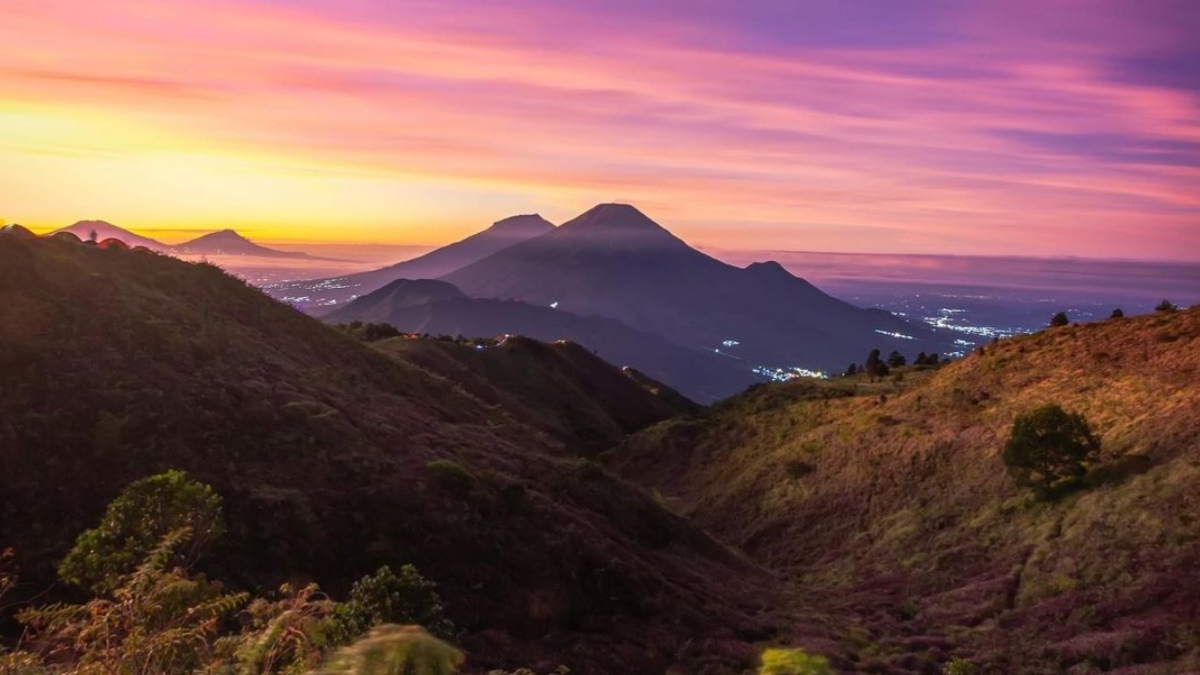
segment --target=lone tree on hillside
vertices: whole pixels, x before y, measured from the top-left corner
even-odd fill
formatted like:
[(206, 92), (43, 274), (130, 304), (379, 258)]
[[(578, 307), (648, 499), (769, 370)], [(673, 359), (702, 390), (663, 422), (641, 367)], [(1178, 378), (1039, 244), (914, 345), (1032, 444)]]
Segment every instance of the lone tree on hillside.
[(1056, 490), (1074, 484), (1086, 475), (1087, 464), (1096, 460), (1101, 447), (1083, 416), (1077, 413), (1067, 413), (1058, 405), (1052, 404), (1037, 408), (1016, 418), (1013, 424), (1011, 434), (1004, 448), (1003, 459), (1009, 473), (1019, 485), (1032, 488), (1039, 497), (1045, 499), (1053, 496)]
[(1050, 321), (1050, 327), (1060, 327), (1068, 325), (1070, 322), (1066, 312), (1060, 311), (1054, 315)]
[(1123, 309), (1117, 308), (1112, 311), (1110, 318), (1123, 318), (1124, 314)]
[(883, 377), (889, 374), (890, 370), (887, 364), (881, 358), (881, 353), (879, 349), (873, 349), (869, 354), (864, 365), (864, 370), (870, 377)]
[(1164, 298), (1160, 304), (1155, 307), (1155, 310), (1159, 312), (1175, 312), (1178, 308), (1175, 304)]

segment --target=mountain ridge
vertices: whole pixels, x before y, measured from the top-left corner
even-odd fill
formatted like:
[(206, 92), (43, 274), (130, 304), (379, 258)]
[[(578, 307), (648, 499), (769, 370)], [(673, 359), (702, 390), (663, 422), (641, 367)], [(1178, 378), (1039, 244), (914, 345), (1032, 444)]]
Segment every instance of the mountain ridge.
[(310, 312), (319, 313), (330, 311), (338, 305), (372, 292), (397, 279), (431, 279), (440, 277), (461, 267), (484, 258), (508, 247), (553, 230), (554, 225), (537, 214), (527, 214), (500, 219), (486, 229), (412, 259), (374, 270), (324, 279), (306, 280), (267, 285), (264, 289), (271, 296)]
[[(766, 574), (626, 483), (574, 455), (565, 443), (529, 424), (521, 410), (505, 408), (507, 400), (535, 406), (545, 390), (491, 383), (486, 397), (454, 382), (454, 368), (428, 370), (413, 359), (395, 358), (283, 305), (210, 265), (130, 250), (94, 248), (53, 239), (0, 236), (0, 485), (0, 541), (14, 548), (29, 588), (43, 588), (53, 577), (53, 566), (124, 484), (166, 469), (180, 469), (213, 486), (226, 502), (227, 542), (205, 570), (237, 586), (274, 587), (286, 580), (317, 580), (333, 594), (380, 565), (413, 563), (435, 580), (477, 668), (516, 667), (553, 658), (586, 675), (614, 672), (659, 673), (676, 665), (724, 664), (735, 673), (751, 665), (753, 636), (772, 635), (787, 625), (772, 613), (761, 612), (774, 581)], [(637, 382), (576, 348), (494, 350), (485, 357), (506, 372), (525, 373), (521, 359), (539, 359), (562, 393), (585, 390), (600, 407), (564, 396), (540, 419), (565, 433), (616, 433), (645, 424), (649, 406), (620, 407), (646, 394)], [(574, 373), (604, 372), (615, 389), (588, 387)], [(464, 480), (448, 481), (439, 471), (449, 465)]]
[(749, 369), (727, 357), (681, 346), (659, 336), (636, 330), (614, 319), (598, 316), (581, 316), (559, 309), (514, 301), (469, 298), (453, 285), (440, 280), (397, 280), (321, 317), (324, 321), (332, 323), (364, 322), (387, 323), (405, 332), (457, 335), (473, 338), (489, 338), (504, 334), (522, 335), (548, 341), (567, 339), (595, 350), (599, 356), (618, 366), (632, 366), (701, 403), (708, 403), (760, 381)]
[(555, 304), (576, 314), (606, 316), (689, 347), (726, 352), (756, 367), (789, 369), (795, 367), (841, 373), (847, 363), (860, 361), (871, 349), (940, 352), (950, 351), (952, 340), (923, 325), (913, 324), (882, 310), (860, 309), (827, 294), (776, 264), (737, 268), (694, 249), (631, 205), (608, 204), (595, 207), (541, 237), (522, 242), (442, 277), (473, 298), (515, 299), (537, 305)]

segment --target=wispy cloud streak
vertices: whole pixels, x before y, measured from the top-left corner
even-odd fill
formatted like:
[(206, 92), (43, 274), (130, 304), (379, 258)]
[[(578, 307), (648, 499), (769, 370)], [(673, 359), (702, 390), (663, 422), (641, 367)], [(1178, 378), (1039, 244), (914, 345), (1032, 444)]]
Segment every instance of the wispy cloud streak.
[[(0, 74), (0, 117), (9, 108), (25, 122), (0, 126), (0, 185), (24, 189), (6, 217), (61, 217), (40, 204), (93, 211), (112, 208), (138, 221), (237, 217), (326, 238), (438, 239), (437, 226), (456, 234), (529, 205), (562, 219), (598, 200), (635, 200), (686, 237), (713, 245), (838, 250), (1017, 253), (1178, 257), (1200, 246), (1200, 84), (1196, 75), (1195, 12), (1185, 3), (1045, 2), (917, 3), (902, 13), (891, 3), (738, 3), (644, 3), (504, 2), (252, 2), (108, 0), (104, 3), (14, 0), (0, 24), (6, 55)], [(145, 202), (138, 172), (177, 171), (167, 199)], [(90, 164), (62, 156), (67, 151), (107, 153)], [(258, 172), (253, 194), (228, 175)], [(337, 217), (344, 228), (335, 235), (319, 225)]]

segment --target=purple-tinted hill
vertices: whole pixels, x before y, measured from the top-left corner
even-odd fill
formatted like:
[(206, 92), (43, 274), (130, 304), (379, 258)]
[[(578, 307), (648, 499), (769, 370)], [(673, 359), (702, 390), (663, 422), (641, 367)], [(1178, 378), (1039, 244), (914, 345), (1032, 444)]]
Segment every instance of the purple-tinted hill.
[(483, 338), (504, 334), (520, 335), (547, 341), (568, 340), (582, 345), (616, 366), (631, 367), (677, 390), (694, 400), (706, 404), (740, 391), (761, 380), (736, 360), (715, 353), (682, 346), (660, 336), (634, 329), (615, 319), (597, 316), (583, 316), (546, 306), (537, 306), (521, 302), (469, 298), (449, 283), (433, 280), (398, 280), (324, 316), (325, 321), (333, 323), (365, 322), (391, 324), (403, 332)]

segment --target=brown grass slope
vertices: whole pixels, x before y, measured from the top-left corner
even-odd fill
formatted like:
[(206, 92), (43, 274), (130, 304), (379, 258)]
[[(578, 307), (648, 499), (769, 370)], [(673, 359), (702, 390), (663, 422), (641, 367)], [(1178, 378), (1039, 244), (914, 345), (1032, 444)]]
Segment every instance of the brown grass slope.
[[(414, 563), (441, 586), (475, 666), (565, 663), (575, 672), (660, 672), (673, 663), (739, 663), (754, 654), (747, 641), (770, 633), (763, 597), (770, 579), (643, 494), (587, 462), (565, 458), (557, 444), (510, 412), (414, 365), (393, 359), (270, 299), (217, 269), (151, 254), (0, 236), (0, 546), (17, 550), (27, 594), (41, 592), (78, 532), (96, 523), (105, 504), (132, 480), (170, 468), (185, 469), (224, 495), (230, 532), (207, 564), (209, 572), (242, 586), (314, 579), (334, 591), (382, 564)], [(429, 461), (455, 462), (463, 471), (430, 471)]]
[[(838, 657), (847, 672), (932, 672), (953, 653), (968, 657), (995, 673), (1194, 672), (1200, 665), (1200, 308), (1061, 328), (1005, 341), (948, 366), (902, 391), (886, 393), (893, 385), (837, 382), (763, 387), (728, 402), (703, 421), (670, 421), (635, 436), (606, 458), (619, 473), (665, 493), (681, 512), (759, 561), (789, 574), (798, 589), (842, 619), (845, 639)], [(1103, 458), (1086, 489), (1047, 504), (1034, 501), (1008, 478), (1000, 454), (1015, 416), (1049, 402), (1084, 414), (1103, 443)]]

